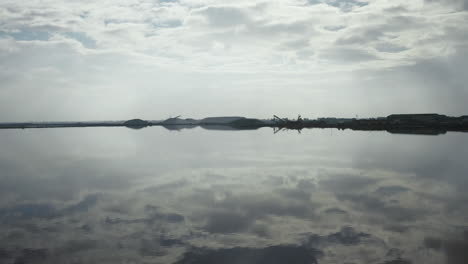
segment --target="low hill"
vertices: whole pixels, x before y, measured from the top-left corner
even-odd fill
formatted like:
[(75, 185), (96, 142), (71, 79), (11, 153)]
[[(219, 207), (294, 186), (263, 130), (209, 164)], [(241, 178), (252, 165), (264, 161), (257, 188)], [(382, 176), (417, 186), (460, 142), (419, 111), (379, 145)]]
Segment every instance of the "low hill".
[(219, 125), (224, 124), (228, 124), (235, 121), (243, 119), (245, 119), (245, 117), (233, 116), (229, 117), (210, 117), (200, 120), (200, 124), (208, 125), (209, 124)]
[(241, 119), (235, 120), (229, 123), (230, 126), (237, 128), (253, 128), (260, 127), (265, 125), (265, 122), (262, 121), (258, 119), (247, 118), (243, 118)]
[(124, 122), (123, 125), (129, 127), (145, 127), (151, 125), (151, 123), (147, 121), (139, 119), (132, 119)]

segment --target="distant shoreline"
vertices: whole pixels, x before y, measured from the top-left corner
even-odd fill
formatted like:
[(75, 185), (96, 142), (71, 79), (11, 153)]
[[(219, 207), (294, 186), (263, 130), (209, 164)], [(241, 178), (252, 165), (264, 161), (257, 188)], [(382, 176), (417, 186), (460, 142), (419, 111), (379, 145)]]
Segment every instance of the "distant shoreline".
[(171, 118), (161, 121), (150, 121), (139, 119), (133, 119), (125, 121), (62, 122), (42, 122), (0, 123), (0, 129), (21, 129), (44, 128), (96, 127), (125, 127), (137, 129), (153, 126), (162, 126), (172, 130), (188, 129), (200, 126), (209, 129), (231, 129), (236, 130), (257, 129), (263, 127), (270, 127), (275, 129), (275, 132), (285, 129), (301, 130), (307, 128), (332, 128), (371, 131), (378, 131), (383, 130), (392, 133), (441, 134), (451, 131), (468, 132), (468, 116), (452, 117), (436, 114), (403, 114), (399, 115), (391, 115), (387, 117), (359, 119), (355, 118), (326, 118), (310, 119), (298, 117), (297, 119), (293, 120), (282, 118), (276, 116), (272, 119), (259, 119), (240, 117), (210, 117), (199, 120), (193, 119), (182, 119), (179, 117)]

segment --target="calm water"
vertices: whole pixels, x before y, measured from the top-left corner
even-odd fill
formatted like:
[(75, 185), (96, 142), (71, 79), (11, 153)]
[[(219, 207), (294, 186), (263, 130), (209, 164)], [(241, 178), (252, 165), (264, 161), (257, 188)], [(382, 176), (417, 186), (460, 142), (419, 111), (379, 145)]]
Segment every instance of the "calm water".
[(454, 133), (438, 136), (395, 135), (384, 132), (361, 132), (324, 129), (304, 130), (301, 135), (291, 130), (275, 134), (268, 128), (252, 131), (215, 131), (198, 128), (179, 132), (153, 127), (140, 130), (121, 128), (92, 128), (0, 130), (0, 263), (269, 263), (385, 263), (389, 264), (420, 263), (468, 264), (468, 134)]

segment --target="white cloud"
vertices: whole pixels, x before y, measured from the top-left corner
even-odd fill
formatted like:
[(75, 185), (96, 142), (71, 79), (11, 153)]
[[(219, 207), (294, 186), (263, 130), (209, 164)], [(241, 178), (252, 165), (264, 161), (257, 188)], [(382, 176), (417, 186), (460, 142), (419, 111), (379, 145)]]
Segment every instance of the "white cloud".
[[(102, 104), (102, 98), (92, 96), (109, 92), (94, 80), (99, 78), (102, 83), (113, 84), (115, 89), (140, 97), (149, 90), (151, 94), (170, 94), (172, 89), (185, 91), (186, 84), (171, 80), (171, 87), (149, 88), (122, 87), (132, 82), (131, 74), (124, 73), (131, 68), (138, 73), (138, 83), (145, 83), (145, 87), (158, 86), (156, 75), (182, 76), (188, 74), (202, 74), (193, 80), (191, 96), (210, 97), (204, 81), (208, 77), (221, 94), (231, 95), (230, 89), (241, 91), (246, 87), (232, 87), (232, 75), (250, 81), (245, 84), (251, 94), (269, 93), (256, 85), (265, 80), (262, 85), (283, 83), (282, 93), (286, 99), (290, 88), (314, 86), (333, 74), (328, 96), (332, 96), (333, 87), (348, 84), (339, 82), (358, 71), (370, 77), (377, 71), (420, 64), (429, 59), (438, 60), (464, 54), (468, 43), (468, 13), (463, 10), (464, 1), (393, 1), (385, 0), (363, 1), (313, 1), (299, 0), (277, 1), (221, 1), (199, 0), (163, 1), (135, 0), (103, 1), (3, 1), (0, 5), (1, 24), (0, 28), (1, 52), (0, 74), (8, 80), (0, 91), (6, 96), (10, 95), (11, 87), (34, 93), (42, 89), (23, 78), (24, 74), (37, 77), (47, 84), (50, 89), (59, 89), (49, 75), (36, 70), (44, 66), (61, 70), (60, 80), (69, 80), (68, 86), (87, 91), (95, 104)], [(291, 106), (278, 99), (272, 98), (284, 111)], [(301, 88), (304, 97), (316, 88)], [(244, 101), (250, 102), (256, 99), (245, 93)], [(88, 69), (107, 69), (103, 73)], [(12, 114), (1, 116), (7, 119)], [(392, 112), (390, 103), (387, 111)], [(117, 101), (126, 101), (124, 97)]]

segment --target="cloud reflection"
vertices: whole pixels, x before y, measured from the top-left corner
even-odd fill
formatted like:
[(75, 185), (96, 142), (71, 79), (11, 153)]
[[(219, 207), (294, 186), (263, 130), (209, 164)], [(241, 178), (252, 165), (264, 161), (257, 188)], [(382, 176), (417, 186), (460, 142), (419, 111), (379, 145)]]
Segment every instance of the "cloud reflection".
[[(0, 163), (5, 172), (0, 177), (9, 188), (2, 187), (0, 214), (0, 263), (118, 263), (123, 261), (138, 263), (341, 263), (344, 259), (349, 263), (464, 263), (468, 237), (466, 202), (467, 197), (458, 185), (465, 168), (459, 157), (463, 152), (452, 153), (440, 150), (439, 141), (421, 141), (423, 147), (401, 149), (409, 143), (409, 138), (387, 134), (377, 137), (359, 132), (340, 132), (330, 141), (327, 131), (316, 130), (299, 135), (284, 134), (280, 139), (262, 130), (225, 133), (196, 130), (189, 135), (167, 133), (160, 129), (141, 134), (119, 134), (119, 141), (134, 142), (128, 145), (113, 143), (125, 156), (124, 162), (115, 155), (77, 160), (83, 154), (74, 152), (72, 148), (63, 148), (55, 155), (43, 157), (36, 163), (34, 153), (47, 147), (37, 142), (23, 148), (30, 151), (11, 150), (8, 154), (0, 153)], [(442, 179), (423, 173), (428, 160), (439, 160), (450, 159)], [(99, 151), (93, 141), (83, 140), (82, 148), (96, 155)], [(444, 137), (444, 144), (459, 140), (449, 134)], [(430, 153), (425, 157), (419, 157), (421, 148)], [(389, 155), (402, 156), (391, 161), (385, 160)], [(317, 143), (311, 149), (305, 144), (312, 140)], [(221, 142), (222, 148), (206, 142)], [(369, 141), (374, 144), (364, 147), (360, 143)], [(404, 158), (413, 160), (410, 169)], [(384, 148), (387, 154), (374, 155)], [(24, 140), (23, 136), (16, 136), (17, 141)]]

